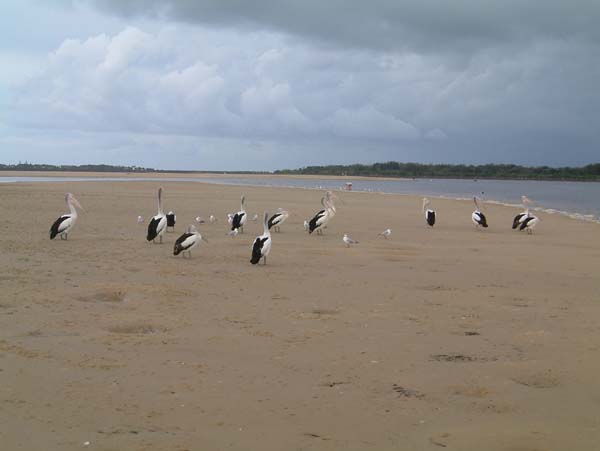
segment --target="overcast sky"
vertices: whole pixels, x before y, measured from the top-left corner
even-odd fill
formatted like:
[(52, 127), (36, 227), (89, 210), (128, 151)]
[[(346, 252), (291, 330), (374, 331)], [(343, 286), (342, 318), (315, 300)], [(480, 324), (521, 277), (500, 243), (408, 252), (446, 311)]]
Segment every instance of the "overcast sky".
[(371, 0), (367, 1), (337, 0), (78, 0), (74, 1), (4, 0), (0, 6), (0, 163), (25, 161), (64, 164), (104, 163), (146, 166), (167, 169), (230, 170), (269, 170), (319, 164), (387, 161), (391, 160), (436, 163), (514, 163), (528, 165), (580, 165), (600, 161), (600, 0)]

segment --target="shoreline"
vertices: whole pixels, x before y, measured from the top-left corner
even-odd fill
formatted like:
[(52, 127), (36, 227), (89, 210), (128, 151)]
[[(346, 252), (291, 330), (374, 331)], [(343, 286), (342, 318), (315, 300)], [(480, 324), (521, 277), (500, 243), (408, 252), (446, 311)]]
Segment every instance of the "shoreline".
[[(300, 180), (334, 180), (347, 181), (348, 177), (336, 176), (277, 175), (273, 174), (194, 174), (168, 173), (135, 173), (61, 172), (57, 171), (41, 172), (28, 172), (16, 171), (11, 175), (7, 175), (12, 171), (0, 171), (0, 177), (37, 177), (87, 178), (100, 180), (105, 179), (124, 179), (123, 182), (134, 181), (129, 179), (139, 179), (139, 181), (151, 181), (147, 179), (175, 181), (167, 179), (183, 179), (179, 182), (212, 184), (209, 180), (225, 180), (233, 178), (252, 180), (257, 179)], [(308, 190), (323, 190), (330, 189), (342, 192), (355, 193), (375, 193), (379, 194), (421, 197), (461, 201), (470, 201), (472, 197), (450, 196), (442, 194), (404, 193), (355, 189), (348, 191), (344, 190), (343, 186), (335, 187), (316, 187), (285, 185), (243, 184), (224, 181), (218, 184), (230, 186), (241, 186), (275, 188), (284, 188)], [(534, 211), (549, 214), (557, 214), (574, 220), (600, 224), (600, 216), (555, 208), (538, 206), (530, 209)], [(369, 177), (356, 177), (351, 180), (366, 181), (388, 181), (411, 182), (415, 179), (404, 179)], [(489, 199), (483, 203), (495, 204), (512, 208), (521, 208), (521, 204)], [(36, 183), (56, 183), (60, 181), (41, 181)], [(85, 181), (76, 180), (74, 182), (86, 183), (96, 181), (92, 180)], [(440, 180), (470, 180), (468, 179), (436, 179)], [(28, 183), (28, 181), (17, 181), (9, 183)], [(507, 182), (511, 180), (493, 179)], [(120, 180), (105, 180), (108, 182)], [(533, 182), (542, 180), (528, 180)], [(195, 181), (185, 180), (191, 178)]]

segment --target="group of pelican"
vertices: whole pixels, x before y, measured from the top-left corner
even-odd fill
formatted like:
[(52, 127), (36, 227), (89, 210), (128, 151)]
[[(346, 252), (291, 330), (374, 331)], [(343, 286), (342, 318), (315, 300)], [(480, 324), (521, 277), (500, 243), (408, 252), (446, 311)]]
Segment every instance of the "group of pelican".
[[(280, 227), (289, 218), (289, 213), (282, 208), (278, 208), (275, 214), (271, 216), (265, 211), (263, 219), (263, 233), (255, 238), (252, 245), (251, 264), (258, 264), (262, 258), (264, 265), (272, 247), (271, 229), (280, 233)], [(315, 232), (320, 236), (336, 214), (335, 200), (339, 198), (331, 191), (327, 191), (321, 199), (322, 208), (309, 220), (304, 220), (304, 228), (311, 234)], [(65, 200), (71, 213), (62, 215), (53, 223), (50, 229), (50, 240), (58, 236), (67, 241), (69, 232), (74, 226), (78, 217), (78, 209), (83, 210), (82, 206), (72, 193), (66, 193)], [(162, 200), (163, 188), (159, 187), (157, 195), (157, 214), (151, 218), (148, 226), (146, 239), (155, 243), (157, 238), (161, 244), (168, 225), (168, 215), (175, 215), (171, 212), (164, 214)], [(189, 225), (184, 233), (175, 241), (173, 255), (191, 256), (191, 251), (203, 241), (208, 242), (198, 231), (194, 225)], [(528, 198), (523, 195), (521, 199), (524, 211), (515, 216), (512, 225), (512, 229), (526, 230), (529, 235), (540, 221), (538, 217), (530, 213), (530, 206), (534, 203)], [(240, 210), (234, 214), (228, 214), (228, 219), (231, 229), (228, 233), (231, 237), (243, 232), (248, 216), (245, 207), (245, 196), (241, 195), (241, 201)], [(488, 228), (487, 218), (481, 210), (477, 196), (473, 196), (473, 200), (476, 208), (470, 216), (476, 228)], [(436, 221), (436, 212), (430, 206), (429, 198), (423, 198), (422, 211), (425, 216), (425, 222), (429, 227), (433, 227)], [(342, 240), (347, 247), (360, 243), (345, 233)], [(377, 235), (386, 239), (391, 236), (392, 231), (388, 228)], [(208, 220), (212, 223), (217, 221), (213, 214)], [(201, 217), (197, 217), (196, 222), (201, 223), (205, 222)], [(144, 222), (142, 216), (138, 216), (138, 223)], [(258, 219), (258, 215), (254, 214), (253, 222)]]

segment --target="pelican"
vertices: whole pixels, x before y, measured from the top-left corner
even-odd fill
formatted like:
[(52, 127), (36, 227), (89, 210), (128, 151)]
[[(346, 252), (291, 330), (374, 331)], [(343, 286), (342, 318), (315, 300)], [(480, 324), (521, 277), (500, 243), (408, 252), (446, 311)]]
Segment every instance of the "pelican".
[(345, 243), (347, 247), (350, 247), (350, 245), (357, 244), (359, 244), (359, 242), (353, 239), (349, 236), (346, 234), (345, 233), (342, 239), (344, 243)]
[(527, 230), (528, 235), (533, 233), (533, 229), (540, 221), (538, 217), (529, 214), (529, 208), (526, 213), (526, 217), (525, 218), (522, 222), (519, 228), (519, 231)]
[(168, 233), (170, 227), (171, 229), (171, 231), (174, 232), (174, 228), (176, 223), (176, 216), (174, 212), (173, 211), (169, 211), (166, 216), (167, 220), (167, 231)]
[(144, 222), (144, 220), (142, 216), (138, 216), (137, 219), (137, 223), (140, 224)]
[(431, 227), (433, 227), (435, 223), (436, 217), (436, 212), (433, 210), (428, 208), (430, 203), (428, 198), (424, 198), (423, 200), (422, 211), (425, 212), (425, 217), (427, 224)]
[(83, 210), (83, 208), (75, 197), (70, 193), (65, 194), (65, 201), (71, 213), (62, 215), (53, 223), (50, 229), (49, 234), (51, 241), (59, 234), (61, 239), (67, 240), (69, 231), (72, 229), (76, 222), (78, 217), (76, 207)]
[(522, 201), (522, 205), (525, 210), (514, 217), (512, 225), (512, 229), (516, 229), (524, 222), (528, 215), (528, 205), (532, 203), (530, 199), (529, 200), (525, 195), (521, 196)]
[(238, 229), (243, 233), (243, 228), (245, 223), (247, 219), (247, 214), (245, 210), (245, 196), (241, 195), (241, 206), (240, 211), (237, 212), (232, 218), (231, 226), (231, 230)]
[(281, 208), (278, 208), (277, 212), (268, 220), (268, 225), (269, 229), (273, 228), (274, 227), (275, 232), (280, 232), (280, 225), (289, 217), (289, 213), (285, 210)]
[(188, 255), (191, 259), (191, 250), (197, 246), (201, 241), (207, 242), (207, 240), (199, 233), (194, 225), (190, 225), (187, 229), (185, 233), (180, 236), (176, 241), (174, 247), (173, 255), (177, 257), (181, 252), (184, 258), (186, 251)]
[(476, 227), (477, 228), (479, 228), (479, 226), (486, 228), (488, 227), (487, 220), (485, 216), (480, 210), (477, 199), (474, 195), (473, 199), (476, 207), (476, 209), (472, 214), (472, 220)]
[(378, 234), (378, 236), (382, 236), (386, 239), (390, 236), (392, 232), (389, 228)]
[(336, 214), (336, 209), (332, 199), (337, 197), (330, 192), (332, 191), (327, 191), (325, 195), (321, 200), (321, 204), (323, 205), (324, 209), (319, 211), (309, 222), (309, 234), (316, 230), (318, 234), (322, 234), (322, 229), (327, 227), (326, 226)]
[(147, 241), (154, 241), (158, 236), (161, 244), (163, 240), (163, 234), (165, 233), (167, 224), (167, 216), (164, 214), (162, 206), (162, 192), (163, 188), (161, 186), (158, 191), (158, 211), (157, 215), (153, 216), (148, 226)]
[(251, 260), (249, 261), (253, 264), (258, 264), (261, 258), (266, 266), (266, 261), (271, 249), (272, 240), (268, 225), (268, 214), (266, 211), (264, 215), (263, 225), (264, 227), (262, 235), (257, 236), (253, 244)]

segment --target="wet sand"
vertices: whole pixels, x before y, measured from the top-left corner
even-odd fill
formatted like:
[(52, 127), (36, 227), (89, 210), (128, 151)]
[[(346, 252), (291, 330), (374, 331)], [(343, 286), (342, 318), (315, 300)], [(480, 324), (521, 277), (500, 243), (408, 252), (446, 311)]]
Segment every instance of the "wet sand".
[[(166, 234), (164, 245), (145, 242), (147, 220), (156, 212), (156, 183), (141, 182), (79, 182), (0, 185), (3, 222), (0, 244), (0, 448), (8, 450), (440, 450), (591, 450), (600, 447), (600, 225), (542, 213), (542, 221), (532, 236), (509, 229), (517, 209), (488, 204), (484, 206), (491, 228), (477, 232), (470, 221), (472, 202), (432, 199), (439, 218), (434, 230), (426, 228), (418, 197), (367, 193), (338, 193), (344, 202), (323, 236), (307, 236), (301, 224), (319, 209), (321, 192), (315, 190), (242, 187), (165, 181), (164, 207), (177, 213), (176, 233)], [(246, 195), (249, 215), (285, 206), (291, 213), (280, 234), (273, 233), (273, 248), (267, 266), (250, 266), (251, 243), (263, 226), (249, 222), (243, 235), (227, 237), (226, 213), (238, 211), (241, 192)], [(209, 242), (194, 250), (192, 260), (172, 256), (173, 241), (196, 216), (216, 215), (220, 222), (198, 226)], [(86, 209), (68, 241), (48, 240), (48, 228), (60, 213), (65, 213), (64, 192), (72, 191)], [(361, 243), (349, 249), (340, 240), (346, 232)], [(388, 241), (376, 236), (387, 227), (394, 231)], [(145, 216), (145, 224), (136, 224), (137, 215)]]

